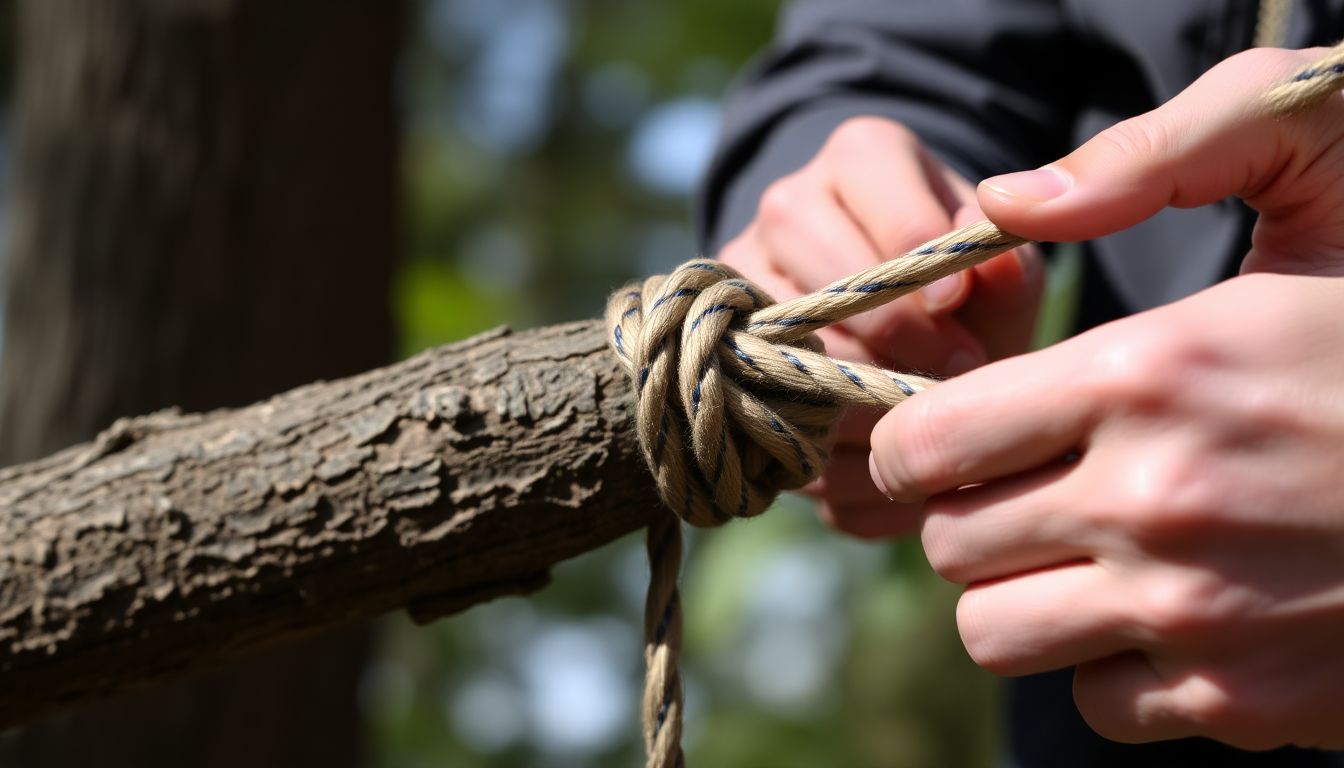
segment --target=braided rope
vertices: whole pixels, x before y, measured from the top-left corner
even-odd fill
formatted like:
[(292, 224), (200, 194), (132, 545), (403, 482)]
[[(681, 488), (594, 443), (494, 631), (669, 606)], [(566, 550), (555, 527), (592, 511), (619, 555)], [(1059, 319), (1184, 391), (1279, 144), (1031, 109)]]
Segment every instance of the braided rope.
[[(646, 677), (642, 708), (646, 754), (650, 768), (680, 768), (685, 764), (681, 744), (683, 695), (678, 666), (683, 621), (677, 584), (682, 552), (681, 520), (705, 528), (763, 512), (781, 490), (798, 488), (817, 477), (828, 458), (827, 443), (833, 426), (848, 405), (890, 408), (933, 384), (934, 380), (827, 357), (814, 331), (890, 302), (929, 283), (1028, 242), (983, 220), (809, 294), (778, 304), (727, 265), (704, 259), (689, 261), (665, 276), (653, 276), (615, 292), (606, 306), (611, 346), (637, 388), (636, 428), (641, 447), (664, 504), (677, 516), (663, 515), (647, 530), (647, 549), (652, 571), (644, 618)], [(1308, 108), (1344, 85), (1343, 43), (1323, 59), (1266, 92), (1263, 103), (1276, 114), (1284, 114)]]
[(1344, 85), (1344, 42), (1337, 45), (1310, 66), (1299, 71), (1291, 78), (1269, 89), (1261, 99), (1270, 112), (1282, 116), (1288, 116), (1312, 107), (1333, 95)]
[(1252, 44), (1254, 47), (1272, 47), (1281, 46), (1285, 40), (1293, 4), (1292, 0), (1260, 0)]

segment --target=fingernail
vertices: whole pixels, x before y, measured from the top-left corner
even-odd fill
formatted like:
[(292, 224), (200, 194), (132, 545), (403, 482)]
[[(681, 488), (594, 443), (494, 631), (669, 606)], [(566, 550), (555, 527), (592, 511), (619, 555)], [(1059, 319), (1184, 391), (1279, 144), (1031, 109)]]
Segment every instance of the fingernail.
[(875, 459), (875, 455), (870, 451), (869, 462), (870, 475), (874, 484), (879, 491), (890, 500), (895, 501), (885, 485), (878, 471)]
[(958, 273), (937, 280), (919, 289), (927, 312), (935, 312), (953, 303), (961, 292), (962, 275)]
[(984, 186), (1005, 197), (1017, 198), (1026, 202), (1039, 203), (1058, 197), (1066, 192), (1072, 185), (1073, 179), (1067, 172), (1054, 166), (1048, 165), (1035, 170), (1008, 174), (992, 177), (981, 182)]
[(1033, 282), (1043, 268), (1043, 257), (1039, 250), (1030, 244), (1019, 248), (1014, 252), (1020, 268), (1023, 282), (1029, 284)]
[(977, 351), (963, 348), (952, 352), (945, 367), (946, 374), (950, 376), (960, 375), (983, 365), (986, 361), (984, 355)]

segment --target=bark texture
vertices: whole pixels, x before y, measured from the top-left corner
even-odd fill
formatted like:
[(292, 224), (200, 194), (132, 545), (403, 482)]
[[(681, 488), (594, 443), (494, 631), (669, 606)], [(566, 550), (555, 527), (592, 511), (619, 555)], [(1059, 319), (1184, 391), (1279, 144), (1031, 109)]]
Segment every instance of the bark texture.
[[(397, 144), (393, 85), (404, 3), (347, 0), (19, 0), (12, 227), (6, 268), (5, 337), (0, 372), (0, 463), (30, 460), (91, 437), (118, 417), (176, 405), (192, 411), (239, 405), (314, 379), (348, 375), (392, 360), (389, 288), (396, 237)], [(77, 765), (130, 766), (137, 768), (321, 765), (334, 768), (361, 764), (363, 735), (355, 694), (369, 633), (353, 626), (334, 636), (310, 638), (161, 686), (74, 710), (21, 731), (0, 734), (0, 764), (36, 768)], [(0, 692), (20, 682), (0, 675)]]
[(586, 321), (514, 335), (499, 330), (345, 380), (310, 385), (239, 410), (192, 415), (164, 412), (120, 421), (93, 441), (0, 474), (0, 727), (33, 719), (48, 710), (166, 673), (199, 665), (256, 644), (407, 607), (418, 620), (432, 619), (498, 595), (528, 592), (545, 584), (549, 566), (645, 525), (659, 508), (629, 423), (634, 401), (629, 382), (606, 347), (601, 324)]

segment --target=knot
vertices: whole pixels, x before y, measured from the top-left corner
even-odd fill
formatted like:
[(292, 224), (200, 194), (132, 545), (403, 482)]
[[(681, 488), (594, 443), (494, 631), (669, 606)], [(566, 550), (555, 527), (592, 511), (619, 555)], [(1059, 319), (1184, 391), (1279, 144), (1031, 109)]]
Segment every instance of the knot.
[(792, 316), (733, 269), (713, 260), (685, 262), (668, 276), (654, 276), (615, 293), (607, 306), (609, 342), (637, 387), (636, 427), (641, 446), (664, 503), (686, 522), (699, 526), (717, 526), (732, 518), (754, 516), (765, 510), (781, 490), (799, 488), (817, 477), (827, 461), (830, 432), (848, 404), (889, 408), (930, 383), (926, 378), (900, 376), (869, 365), (840, 362), (827, 356), (813, 330), (835, 320), (816, 315)]

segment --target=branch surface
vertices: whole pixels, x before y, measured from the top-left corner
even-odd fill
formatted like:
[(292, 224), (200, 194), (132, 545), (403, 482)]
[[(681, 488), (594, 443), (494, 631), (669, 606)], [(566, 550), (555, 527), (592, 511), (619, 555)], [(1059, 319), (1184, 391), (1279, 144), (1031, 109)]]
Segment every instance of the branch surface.
[(427, 621), (499, 595), (526, 593), (546, 584), (549, 567), (647, 524), (659, 506), (629, 423), (634, 400), (630, 385), (605, 344), (602, 326), (594, 320), (513, 334), (501, 328), (349, 379), (311, 384), (243, 409), (186, 415), (167, 411), (119, 421), (93, 441), (31, 463), (0, 470), (0, 729), (34, 719), (55, 708), (214, 659), (256, 644), (406, 607), (418, 621)]

